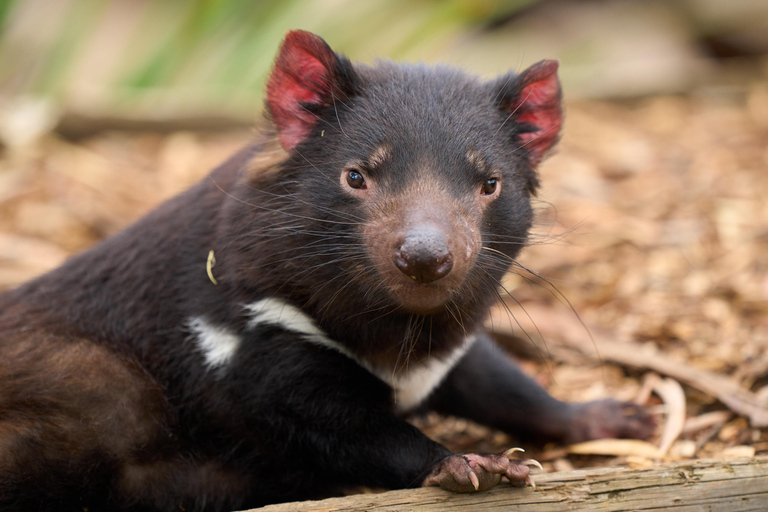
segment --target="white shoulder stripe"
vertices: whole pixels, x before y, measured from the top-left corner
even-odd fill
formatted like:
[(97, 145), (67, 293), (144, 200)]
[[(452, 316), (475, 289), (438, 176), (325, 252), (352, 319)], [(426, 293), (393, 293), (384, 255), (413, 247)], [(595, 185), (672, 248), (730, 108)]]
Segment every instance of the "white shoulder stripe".
[(214, 326), (209, 323), (202, 317), (194, 317), (188, 320), (189, 329), (194, 333), (197, 346), (202, 353), (209, 367), (215, 367), (222, 366), (228, 363), (238, 349), (241, 343), (240, 337), (223, 327)]
[(350, 358), (355, 359), (351, 352), (342, 345), (331, 339), (319, 328), (311, 317), (296, 307), (282, 300), (274, 298), (267, 298), (244, 306), (251, 317), (247, 325), (248, 329), (252, 330), (261, 325), (274, 325), (293, 332), (303, 335), (303, 339), (335, 350)]

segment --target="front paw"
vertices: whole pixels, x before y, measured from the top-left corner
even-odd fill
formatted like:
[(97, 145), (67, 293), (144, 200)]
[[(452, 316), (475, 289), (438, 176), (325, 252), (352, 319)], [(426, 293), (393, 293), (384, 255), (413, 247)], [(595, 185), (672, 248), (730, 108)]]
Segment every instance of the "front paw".
[(566, 444), (571, 444), (591, 440), (605, 438), (625, 438), (646, 439), (653, 433), (656, 425), (654, 418), (648, 413), (644, 407), (631, 403), (609, 399), (579, 404), (574, 404), (574, 411), (570, 430), (565, 440)]
[(531, 459), (519, 461), (507, 458), (515, 451), (520, 451), (520, 449), (512, 449), (499, 455), (495, 454), (458, 454), (450, 456), (437, 463), (421, 486), (438, 486), (453, 492), (471, 492), (488, 490), (499, 483), (502, 476), (506, 476), (512, 484), (520, 486), (526, 483), (532, 484), (529, 475), (529, 464), (541, 468), (539, 463)]

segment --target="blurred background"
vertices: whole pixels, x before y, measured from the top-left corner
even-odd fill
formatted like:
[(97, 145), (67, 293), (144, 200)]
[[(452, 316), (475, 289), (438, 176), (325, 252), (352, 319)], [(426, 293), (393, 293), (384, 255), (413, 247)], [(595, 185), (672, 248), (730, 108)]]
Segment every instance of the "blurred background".
[[(508, 303), (517, 318), (532, 317), (545, 339), (532, 327), (521, 333), (513, 319), (497, 329), (499, 338), (525, 359), (521, 363), (556, 395), (577, 401), (610, 396), (633, 400), (643, 390), (645, 373), (601, 358), (560, 354), (555, 342), (566, 333), (545, 329), (577, 313), (589, 327), (695, 367), (722, 375), (750, 392), (761, 408), (768, 402), (768, 139), (768, 0), (365, 0), (0, 0), (0, 289), (12, 287), (47, 270), (131, 222), (164, 199), (189, 186), (250, 139), (250, 126), (261, 115), (264, 85), (281, 38), (289, 28), (318, 32), (336, 50), (369, 64), (380, 58), (452, 63), (486, 77), (526, 67), (543, 58), (560, 59), (566, 106), (564, 133), (558, 152), (543, 164), (536, 231), (521, 263), (550, 281), (510, 274), (503, 284), (516, 298)], [(688, 419), (723, 413), (677, 436), (677, 457), (768, 453), (768, 435), (761, 426), (726, 408), (717, 398), (686, 383)], [(431, 418), (422, 426), (455, 449), (494, 449), (510, 442), (506, 437), (463, 422)], [(567, 334), (589, 340), (589, 334), (580, 328)], [(571, 463), (552, 456), (556, 468)]]
[(629, 0), (577, 1), (555, 0), (250, 0), (3, 0), (0, 4), (0, 80), (4, 110), (3, 140), (13, 145), (52, 125), (63, 135), (78, 135), (111, 123), (124, 126), (129, 123), (174, 122), (205, 127), (205, 122), (249, 123), (261, 110), (261, 93), (279, 41), (287, 30), (298, 27), (321, 34), (331, 46), (368, 63), (377, 58), (453, 63), (488, 77), (547, 58), (560, 58), (568, 98), (630, 97), (691, 91), (704, 84), (734, 86), (765, 76), (768, 42), (768, 2), (753, 0)]

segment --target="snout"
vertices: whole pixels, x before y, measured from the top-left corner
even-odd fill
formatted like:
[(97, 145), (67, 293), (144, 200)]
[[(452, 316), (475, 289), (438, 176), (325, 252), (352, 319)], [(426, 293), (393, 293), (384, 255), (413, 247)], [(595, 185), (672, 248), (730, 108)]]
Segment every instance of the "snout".
[(442, 230), (433, 226), (421, 226), (408, 232), (395, 247), (393, 258), (395, 266), (404, 274), (417, 283), (427, 284), (434, 282), (447, 276), (451, 271), (454, 265), (454, 258), (449, 245), (447, 234)]
[(479, 230), (474, 220), (464, 209), (458, 208), (455, 197), (440, 192), (429, 195), (420, 189), (383, 204), (381, 208), (388, 215), (378, 215), (365, 225), (365, 234), (370, 256), (392, 298), (405, 311), (420, 314), (429, 314), (439, 311), (454, 297), (459, 297), (462, 287), (474, 264), (477, 251), (480, 246)]

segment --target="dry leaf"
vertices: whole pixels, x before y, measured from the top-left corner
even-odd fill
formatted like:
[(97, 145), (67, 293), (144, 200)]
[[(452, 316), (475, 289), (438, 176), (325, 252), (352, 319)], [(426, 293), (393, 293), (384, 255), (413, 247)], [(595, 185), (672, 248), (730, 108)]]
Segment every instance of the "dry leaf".
[(601, 439), (574, 444), (567, 447), (568, 452), (574, 454), (608, 455), (611, 456), (633, 456), (657, 459), (664, 458), (664, 453), (651, 443), (645, 441), (630, 439)]

